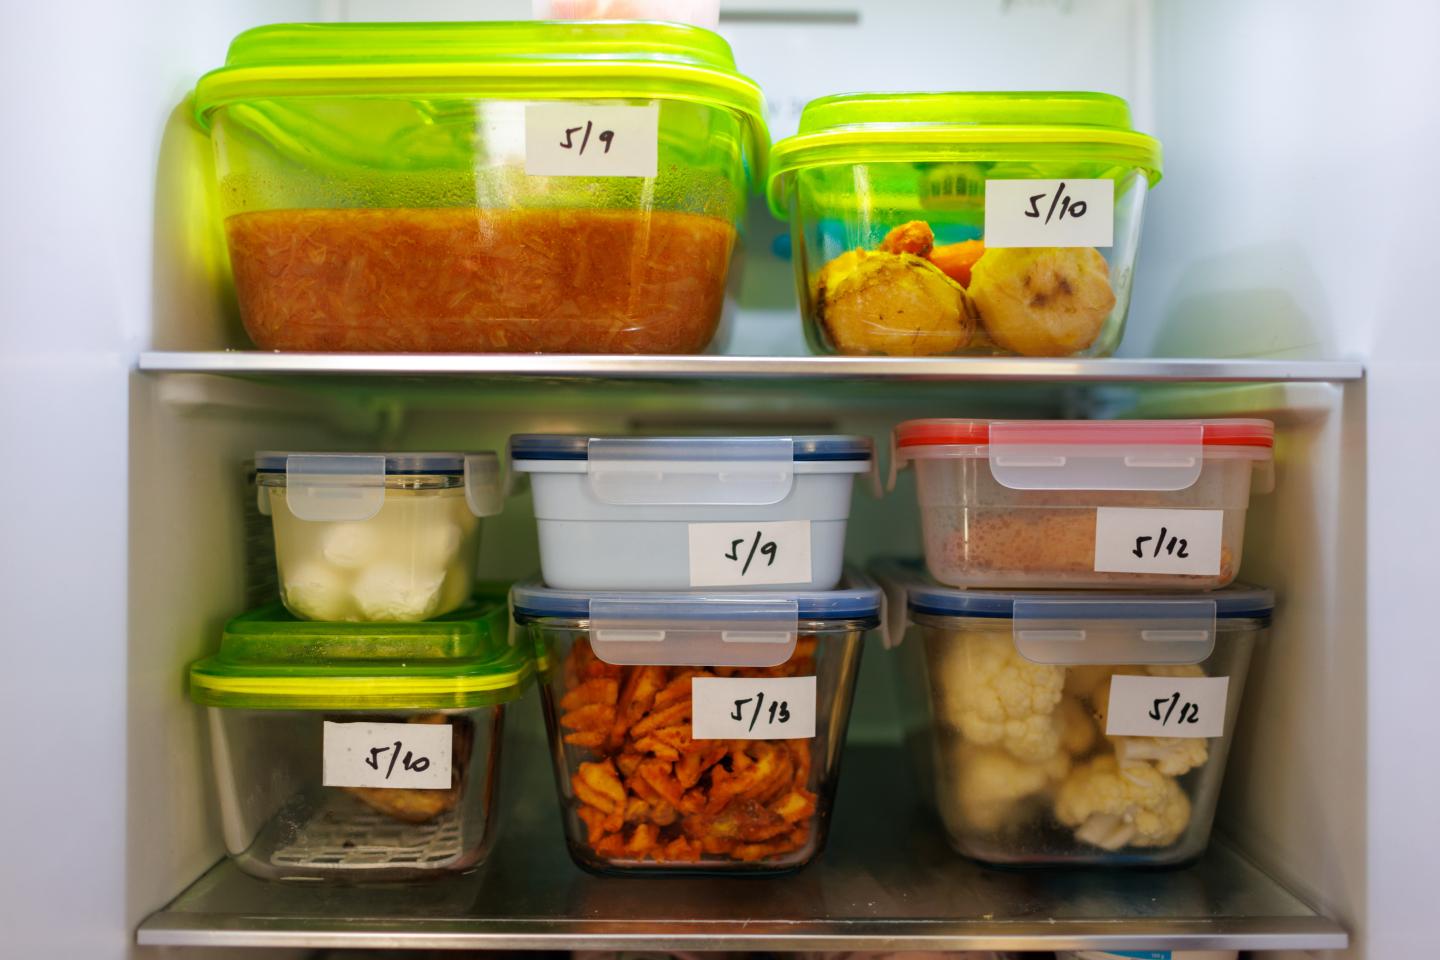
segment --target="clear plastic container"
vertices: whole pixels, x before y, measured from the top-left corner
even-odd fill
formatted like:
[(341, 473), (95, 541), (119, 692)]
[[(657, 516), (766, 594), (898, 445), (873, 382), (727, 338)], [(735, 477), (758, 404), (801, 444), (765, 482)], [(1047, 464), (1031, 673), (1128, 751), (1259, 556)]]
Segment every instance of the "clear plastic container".
[(758, 87), (738, 72), (724, 40), (698, 27), (664, 23), (474, 22), (470, 23), (280, 24), (251, 29), (233, 40), (224, 66), (200, 79), (194, 95), (197, 120), (214, 141), (219, 200), (242, 319), (251, 339), (262, 349), (314, 351), (697, 353), (709, 346), (721, 320), (731, 253), (769, 144)]
[(829, 590), (841, 579), (845, 537), (855, 475), (873, 473), (873, 443), (864, 437), (587, 438), (582, 436), (518, 435), (510, 439), (513, 470), (530, 476), (538, 528), (543, 579), (552, 588), (584, 590), (676, 590), (717, 587), (786, 590)]
[(918, 565), (889, 562), (874, 570), (887, 591), (892, 616), (904, 618), (900, 696), (908, 739), (926, 794), (932, 799), (954, 849), (968, 857), (999, 864), (1168, 865), (1199, 857), (1207, 845), (1253, 647), (1267, 635), (1274, 601), (1271, 591), (1239, 586), (1208, 594), (1098, 594), (1093, 592), (956, 590), (929, 582)]
[(1146, 191), (1161, 178), (1159, 142), (1133, 130), (1126, 101), (1102, 93), (865, 93), (820, 98), (805, 106), (797, 134), (774, 145), (768, 194), (772, 212), (791, 223), (795, 271), (808, 340), (817, 353), (902, 356), (1005, 353), (1032, 356), (1109, 356), (1120, 342), (1127, 311)]
[(1233, 582), (1241, 565), (1246, 513), (1251, 495), (1273, 489), (1273, 423), (1262, 420), (1156, 421), (1020, 421), (914, 420), (895, 428), (892, 470), (914, 465), (928, 570), (938, 581), (960, 587), (1046, 587), (1215, 589)]
[(839, 591), (780, 594), (748, 592), (666, 593), (592, 593), (552, 590), (535, 583), (517, 585), (511, 593), (515, 620), (527, 626), (543, 669), (542, 690), (566, 837), (572, 857), (582, 867), (603, 873), (776, 873), (800, 868), (815, 859), (825, 843), (864, 637), (879, 623), (881, 596), (875, 584), (853, 574)]
[(505, 704), (521, 696), (534, 675), (529, 649), (510, 646), (504, 591), (496, 591), (439, 620), (416, 624), (317, 623), (295, 619), (277, 603), (236, 618), (226, 626), (219, 653), (190, 667), (191, 699), (207, 708), (218, 804), (227, 852), (240, 868), (261, 878), (355, 882), (408, 880), (462, 873), (482, 863), (494, 837), (498, 770)]
[(272, 517), (282, 601), (295, 616), (322, 621), (419, 621), (444, 614), (465, 604), (474, 588), (482, 518), (500, 513), (502, 498), (498, 459), (493, 453), (466, 454), (450, 453), (330, 454), (261, 452), (255, 456), (259, 509)]

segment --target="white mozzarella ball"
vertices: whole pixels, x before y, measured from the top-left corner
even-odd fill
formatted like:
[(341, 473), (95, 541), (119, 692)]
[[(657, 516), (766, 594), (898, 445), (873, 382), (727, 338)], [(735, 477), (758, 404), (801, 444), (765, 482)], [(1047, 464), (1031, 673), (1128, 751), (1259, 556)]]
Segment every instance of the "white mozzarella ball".
[(374, 525), (366, 522), (337, 522), (329, 524), (321, 537), (321, 551), (324, 558), (336, 567), (348, 570), (358, 569), (380, 558), (381, 544)]
[(380, 621), (420, 621), (432, 616), (439, 606), (440, 590), (445, 571), (396, 563), (375, 563), (361, 573), (354, 585), (352, 594), (362, 616), (367, 620)]
[(326, 563), (311, 562), (286, 568), (282, 588), (284, 603), (297, 616), (313, 620), (330, 621), (349, 619), (353, 614), (347, 582), (344, 577)]

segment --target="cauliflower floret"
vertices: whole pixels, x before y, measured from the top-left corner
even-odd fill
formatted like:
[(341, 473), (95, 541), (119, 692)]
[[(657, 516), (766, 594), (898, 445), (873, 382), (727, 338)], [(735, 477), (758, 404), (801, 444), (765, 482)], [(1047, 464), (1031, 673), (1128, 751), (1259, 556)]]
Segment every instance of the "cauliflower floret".
[(943, 816), (952, 828), (990, 833), (1018, 823), (1023, 801), (1046, 791), (1069, 772), (1069, 756), (1061, 751), (1045, 763), (1035, 764), (1019, 761), (1005, 751), (994, 747), (980, 747), (960, 741), (949, 753), (944, 768), (947, 782), (942, 785), (939, 796)]
[(1147, 764), (1120, 765), (1114, 756), (1104, 754), (1076, 768), (1060, 786), (1055, 803), (1055, 816), (1061, 823), (1074, 829), (1077, 840), (1112, 852), (1126, 846), (1161, 847), (1174, 843), (1190, 823), (1191, 803), (1176, 781)]
[(1079, 757), (1086, 755), (1093, 749), (1097, 738), (1096, 726), (1091, 714), (1077, 698), (1068, 694), (1062, 697), (1056, 716), (1060, 726), (1061, 744), (1069, 755)]
[(959, 730), (968, 741), (981, 746), (1000, 745), (1019, 760), (1034, 763), (1050, 760), (1060, 748), (1061, 728), (1053, 716), (1061, 697), (1065, 674), (1064, 667), (1031, 663), (1019, 655), (1009, 632), (949, 635), (929, 645), (930, 675), (935, 695), (937, 719), (946, 726)]
[[(1151, 761), (1161, 773), (1171, 776), (1179, 776), (1205, 764), (1208, 759), (1208, 741), (1203, 738), (1190, 738), (1116, 735), (1108, 737), (1114, 745), (1117, 759), (1121, 765)], [(1104, 731), (1107, 727), (1111, 684), (1107, 681), (1099, 686), (1091, 698), (1093, 713), (1100, 729)], [(1144, 668), (1145, 673), (1155, 676), (1186, 677), (1204, 676), (1203, 671), (1196, 665), (1151, 665)], [(1140, 674), (1140, 668), (1118, 668), (1113, 674)]]

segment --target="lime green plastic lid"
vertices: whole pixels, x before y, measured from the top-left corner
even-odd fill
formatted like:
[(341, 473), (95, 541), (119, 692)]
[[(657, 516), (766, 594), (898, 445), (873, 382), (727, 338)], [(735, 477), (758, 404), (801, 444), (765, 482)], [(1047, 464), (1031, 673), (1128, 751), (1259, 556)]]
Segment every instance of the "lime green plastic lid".
[(772, 151), (768, 195), (772, 210), (783, 219), (787, 214), (784, 195), (791, 172), (816, 166), (883, 162), (1008, 161), (1023, 151), (1025, 158), (1037, 163), (1074, 161), (1103, 162), (1144, 171), (1152, 186), (1161, 178), (1161, 146), (1155, 138), (1134, 130), (1127, 102), (1113, 95), (1084, 92), (959, 92), (955, 93), (865, 93), (830, 96), (811, 101), (804, 107), (797, 134), (777, 142)]
[(391, 97), (423, 100), (444, 98), (570, 100), (656, 99), (685, 101), (730, 110), (742, 116), (749, 131), (749, 165), (760, 183), (769, 142), (761, 92), (755, 82), (739, 73), (727, 41), (708, 30), (681, 24), (653, 22), (518, 22), (276, 24), (248, 30), (233, 39), (224, 66), (203, 76), (196, 85), (194, 100), (197, 120), (205, 127), (213, 110), (237, 102), (303, 97)]
[(190, 691), (193, 701), (206, 706), (281, 710), (402, 709), (429, 710), (488, 706), (519, 698), (535, 673), (529, 649), (509, 645), (509, 615), (504, 588), (483, 589), (467, 606), (434, 620), (414, 623), (315, 622), (296, 619), (277, 602), (239, 616), (226, 623), (219, 652), (190, 666)]

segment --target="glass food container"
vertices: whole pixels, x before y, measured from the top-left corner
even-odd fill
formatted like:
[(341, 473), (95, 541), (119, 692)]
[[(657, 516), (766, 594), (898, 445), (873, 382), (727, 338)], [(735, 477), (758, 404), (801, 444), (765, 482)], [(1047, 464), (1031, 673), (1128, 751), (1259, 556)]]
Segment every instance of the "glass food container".
[(269, 880), (407, 881), (471, 870), (485, 860), (493, 835), (504, 705), (520, 697), (534, 676), (529, 649), (509, 646), (505, 593), (496, 589), (443, 618), (423, 623), (319, 623), (296, 619), (277, 603), (237, 617), (226, 625), (219, 653), (190, 666), (190, 697), (207, 709), (220, 816), (228, 855), (246, 872)]
[(296, 617), (328, 621), (420, 621), (452, 611), (467, 601), (474, 587), (482, 518), (500, 513), (502, 502), (498, 458), (492, 453), (409, 453), (337, 454), (257, 452), (256, 478), (259, 509), (272, 518), (282, 601)]
[(905, 610), (900, 696), (911, 753), (954, 849), (972, 858), (998, 864), (1168, 865), (1190, 861), (1204, 852), (1209, 836), (1253, 647), (1267, 635), (1275, 599), (1269, 590), (1238, 586), (1207, 594), (960, 590), (928, 582), (918, 564), (878, 564), (893, 613)]
[(868, 438), (851, 436), (664, 438), (589, 438), (582, 436), (516, 435), (510, 445), (513, 470), (531, 477), (544, 583), (561, 589), (674, 590), (720, 587), (785, 590), (829, 590), (842, 576), (845, 537), (855, 476), (874, 472), (873, 444)]
[(808, 339), (815, 352), (860, 355), (923, 356), (962, 354), (1014, 354), (1028, 356), (1109, 356), (1120, 342), (1129, 302), (1145, 196), (1162, 174), (1159, 142), (1133, 130), (1126, 101), (1104, 94), (1064, 92), (988, 93), (864, 93), (820, 98), (804, 107), (797, 135), (777, 142), (772, 153), (768, 199), (775, 215), (791, 223), (796, 278)]
[(758, 87), (738, 72), (724, 40), (698, 27), (662, 23), (474, 22), (470, 23), (282, 24), (250, 29), (233, 40), (224, 66), (200, 78), (194, 94), (196, 117), (214, 142), (220, 205), (242, 319), (250, 338), (262, 349), (309, 351), (697, 353), (709, 346), (720, 323), (732, 250), (769, 144)]
[(1210, 590), (1232, 583), (1240, 568), (1247, 510), (1251, 495), (1273, 489), (1273, 422), (1262, 420), (1149, 421), (993, 421), (937, 419), (908, 421), (895, 428), (892, 469), (915, 468), (927, 567), (936, 580), (959, 587), (1066, 587)]
[(591, 593), (554, 590), (533, 583), (517, 585), (511, 594), (515, 620), (528, 628), (539, 661), (548, 665), (542, 691), (567, 843), (575, 863), (601, 873), (778, 873), (800, 868), (816, 858), (825, 843), (864, 637), (879, 622), (881, 594), (872, 582), (851, 574), (841, 590), (820, 592)]

